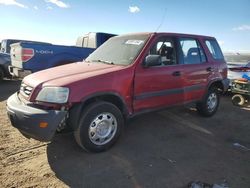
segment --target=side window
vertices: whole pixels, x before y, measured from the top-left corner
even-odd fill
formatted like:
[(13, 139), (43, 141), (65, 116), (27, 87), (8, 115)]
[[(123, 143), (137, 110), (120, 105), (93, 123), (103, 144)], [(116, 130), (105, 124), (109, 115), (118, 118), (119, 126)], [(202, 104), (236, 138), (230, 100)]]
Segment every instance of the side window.
[(173, 65), (177, 64), (176, 55), (176, 51), (173, 39), (164, 37), (164, 38), (159, 39), (151, 48), (149, 54), (152, 55), (160, 55), (161, 57), (161, 61), (163, 66), (166, 65)]
[(220, 60), (224, 59), (224, 57), (218, 44), (216, 40), (206, 40), (205, 42), (212, 56), (215, 60)]
[(89, 33), (88, 38), (88, 46), (86, 47), (91, 48), (96, 48), (96, 33)]
[(95, 33), (91, 33), (82, 37), (80, 37), (77, 39), (76, 46), (88, 48), (96, 48), (96, 37)]
[(88, 43), (88, 37), (86, 36), (81, 36), (77, 38), (76, 45), (78, 47), (87, 47)]
[(198, 41), (194, 39), (190, 38), (180, 38), (179, 40), (181, 49), (182, 51), (182, 55), (183, 63), (186, 64), (199, 64), (205, 62), (206, 62), (206, 58), (205, 54)]
[(83, 38), (83, 47), (88, 47), (88, 37), (87, 36)]

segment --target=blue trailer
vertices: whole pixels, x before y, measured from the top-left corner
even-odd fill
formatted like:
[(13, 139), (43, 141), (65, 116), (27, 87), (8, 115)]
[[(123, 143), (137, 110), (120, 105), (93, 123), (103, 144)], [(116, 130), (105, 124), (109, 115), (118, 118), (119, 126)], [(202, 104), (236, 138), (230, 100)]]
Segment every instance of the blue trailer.
[(22, 42), (16, 43), (11, 45), (11, 66), (9, 66), (9, 70), (11, 74), (15, 77), (19, 77), (21, 78), (27, 75), (35, 72), (53, 67), (75, 62), (83, 60), (97, 48), (107, 40), (111, 37), (115, 36), (114, 34), (104, 33), (97, 33), (91, 32), (83, 36), (78, 37), (76, 44), (76, 46), (72, 46), (54, 45), (49, 43), (33, 42)]

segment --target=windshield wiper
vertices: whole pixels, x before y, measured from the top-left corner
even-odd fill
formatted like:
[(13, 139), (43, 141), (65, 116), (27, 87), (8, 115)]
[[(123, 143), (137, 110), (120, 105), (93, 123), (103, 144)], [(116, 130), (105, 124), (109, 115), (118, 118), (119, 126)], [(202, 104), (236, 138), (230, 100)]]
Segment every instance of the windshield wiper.
[(114, 64), (113, 62), (99, 59), (97, 60), (90, 60), (93, 62), (99, 62), (111, 65), (115, 65)]

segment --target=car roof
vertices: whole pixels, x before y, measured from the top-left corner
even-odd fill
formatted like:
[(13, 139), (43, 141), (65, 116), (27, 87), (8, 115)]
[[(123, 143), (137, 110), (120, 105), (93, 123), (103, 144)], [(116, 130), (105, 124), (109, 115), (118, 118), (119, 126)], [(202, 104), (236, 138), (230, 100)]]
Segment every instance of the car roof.
[(137, 33), (133, 33), (123, 34), (119, 36), (134, 35), (156, 35), (160, 36), (167, 35), (171, 36), (184, 37), (189, 37), (200, 38), (215, 39), (214, 37), (210, 36), (202, 35), (192, 34), (180, 33), (164, 32), (141, 32)]

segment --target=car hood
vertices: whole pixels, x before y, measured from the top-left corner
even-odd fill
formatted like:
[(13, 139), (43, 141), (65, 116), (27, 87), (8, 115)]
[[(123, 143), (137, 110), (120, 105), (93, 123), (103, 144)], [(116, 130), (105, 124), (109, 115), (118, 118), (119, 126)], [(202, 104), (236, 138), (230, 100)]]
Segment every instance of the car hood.
[(111, 72), (117, 71), (124, 68), (124, 66), (112, 65), (111, 65), (100, 63), (75, 62), (77, 63), (73, 63), (66, 65), (60, 66), (37, 72), (27, 76), (24, 78), (23, 82), (30, 86), (35, 87), (39, 86), (37, 85), (63, 86), (67, 85), (76, 81), (104, 74)]

